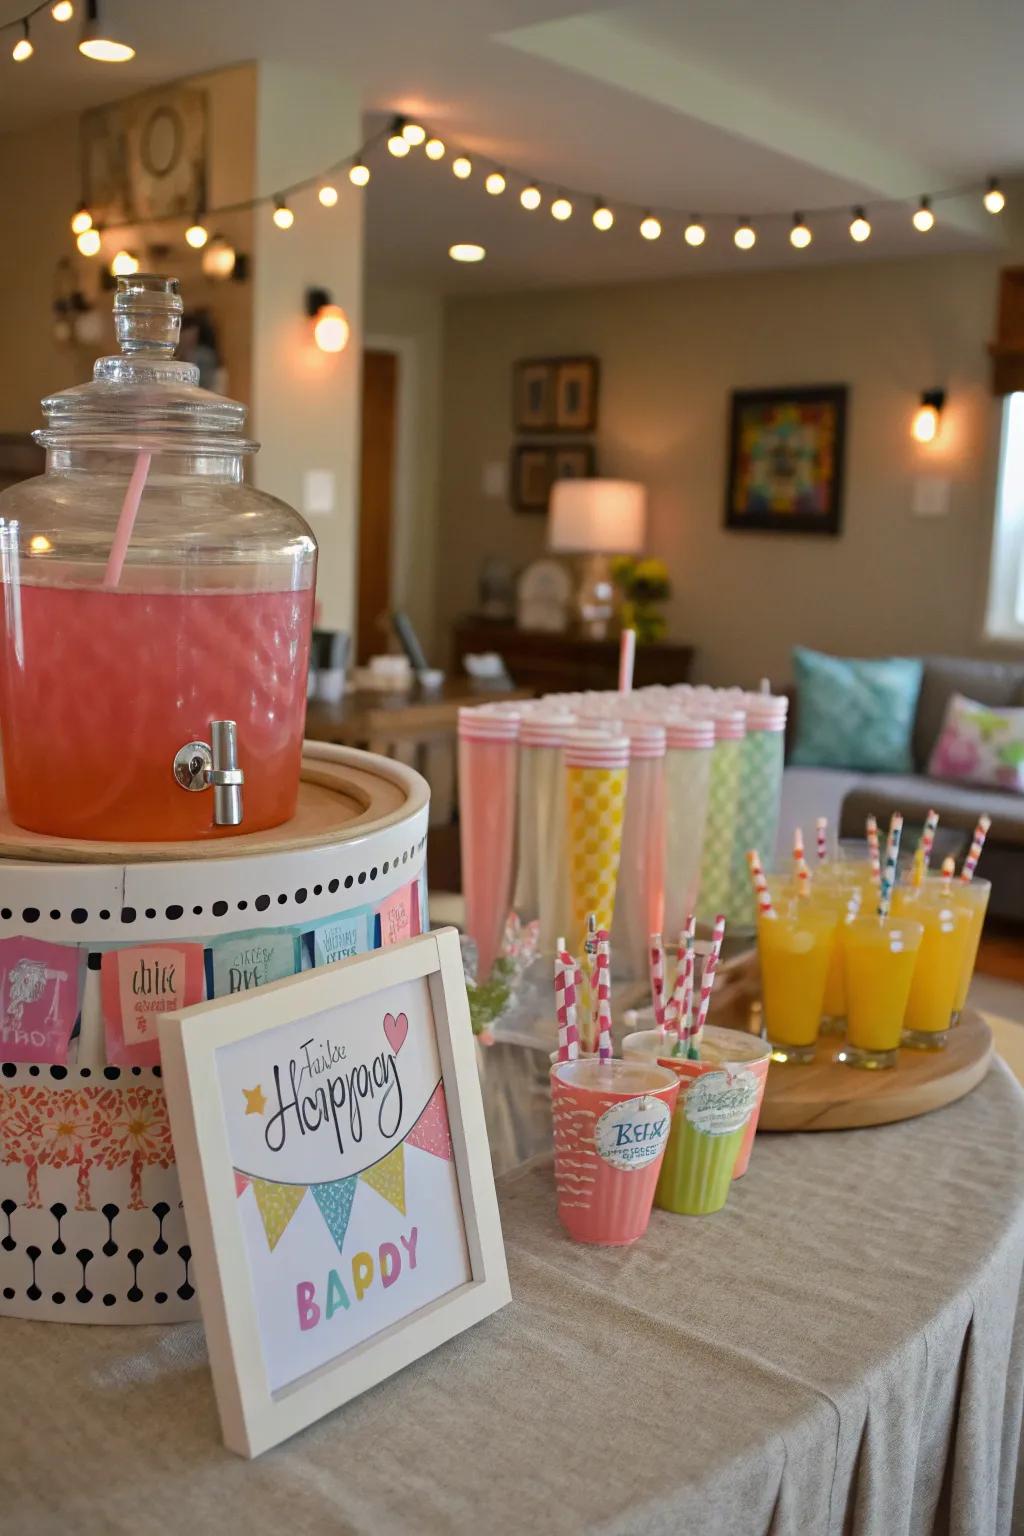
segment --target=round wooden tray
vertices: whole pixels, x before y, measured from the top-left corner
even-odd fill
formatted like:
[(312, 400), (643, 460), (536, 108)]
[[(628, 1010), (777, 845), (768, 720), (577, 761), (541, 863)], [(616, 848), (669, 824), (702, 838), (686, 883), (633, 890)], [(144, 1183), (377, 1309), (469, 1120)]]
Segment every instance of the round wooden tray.
[(822, 1037), (813, 1064), (792, 1066), (773, 1064), (769, 1070), (758, 1128), (763, 1131), (812, 1131), (845, 1129), (885, 1124), (917, 1116), (956, 1101), (974, 1088), (987, 1073), (993, 1054), (992, 1032), (980, 1015), (968, 1009), (949, 1035), (946, 1049), (937, 1051), (899, 1050), (897, 1067), (883, 1070), (858, 1070), (835, 1063), (834, 1056), (841, 1042), (838, 1037)]
[(422, 809), (430, 795), (423, 777), (399, 762), (353, 749), (308, 741), (304, 743), (298, 806), (295, 816), (283, 825), (260, 832), (232, 834), (199, 841), (136, 843), (96, 842), (46, 836), (24, 830), (11, 822), (4, 803), (0, 799), (0, 858), (37, 862), (105, 864), (153, 863), (198, 858), (217, 859), (264, 853), (288, 852), (351, 840), (384, 829)]

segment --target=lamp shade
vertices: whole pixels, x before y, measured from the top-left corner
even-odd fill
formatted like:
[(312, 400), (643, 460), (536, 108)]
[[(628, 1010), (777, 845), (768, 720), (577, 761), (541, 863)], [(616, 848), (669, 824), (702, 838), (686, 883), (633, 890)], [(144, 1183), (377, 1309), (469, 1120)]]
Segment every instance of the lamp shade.
[(549, 503), (549, 546), (553, 551), (604, 554), (637, 554), (643, 547), (645, 527), (645, 491), (642, 485), (628, 481), (605, 479), (564, 479), (554, 482)]

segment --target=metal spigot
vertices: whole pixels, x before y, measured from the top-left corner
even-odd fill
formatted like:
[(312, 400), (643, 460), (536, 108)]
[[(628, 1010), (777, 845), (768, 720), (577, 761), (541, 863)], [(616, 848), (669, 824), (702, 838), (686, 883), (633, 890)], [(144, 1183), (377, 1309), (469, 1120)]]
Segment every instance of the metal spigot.
[(214, 792), (213, 820), (215, 825), (232, 826), (241, 825), (243, 818), (243, 796), (244, 772), (238, 768), (236, 723), (232, 720), (211, 721), (211, 743), (192, 741), (181, 747), (175, 755), (173, 766), (174, 777), (180, 786), (190, 792), (200, 792), (212, 787)]

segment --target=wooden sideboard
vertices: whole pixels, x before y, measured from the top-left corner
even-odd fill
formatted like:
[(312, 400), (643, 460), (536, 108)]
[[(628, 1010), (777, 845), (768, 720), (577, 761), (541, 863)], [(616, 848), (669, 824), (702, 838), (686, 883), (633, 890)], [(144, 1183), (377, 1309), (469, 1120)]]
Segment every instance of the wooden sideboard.
[[(618, 679), (619, 639), (592, 640), (569, 634), (530, 631), (470, 617), (457, 622), (453, 636), (453, 674), (460, 677), (464, 674), (463, 658), (468, 654), (494, 651), (501, 655), (515, 686), (541, 693), (616, 688)], [(637, 646), (634, 682), (639, 687), (656, 684), (671, 685), (687, 681), (695, 652), (692, 646), (669, 641)]]

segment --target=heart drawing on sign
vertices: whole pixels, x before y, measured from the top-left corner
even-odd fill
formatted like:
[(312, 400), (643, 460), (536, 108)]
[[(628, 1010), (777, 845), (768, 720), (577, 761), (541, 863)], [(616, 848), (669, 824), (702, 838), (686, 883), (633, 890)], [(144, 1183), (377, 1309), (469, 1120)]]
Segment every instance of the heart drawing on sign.
[(408, 1022), (407, 1015), (403, 1012), (396, 1017), (390, 1013), (386, 1014), (383, 1023), (384, 1030), (388, 1043), (395, 1055), (400, 1051), (407, 1037), (408, 1031)]

